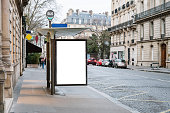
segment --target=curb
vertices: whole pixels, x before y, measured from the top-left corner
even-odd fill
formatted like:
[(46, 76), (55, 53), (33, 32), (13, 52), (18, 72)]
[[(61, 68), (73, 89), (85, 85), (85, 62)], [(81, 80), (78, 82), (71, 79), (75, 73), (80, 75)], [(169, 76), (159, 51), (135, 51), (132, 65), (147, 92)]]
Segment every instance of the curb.
[(170, 74), (170, 72), (167, 72), (157, 71), (145, 70), (138, 70), (141, 71), (150, 72), (161, 73)]
[(141, 113), (139, 112), (138, 111), (131, 108), (130, 107), (123, 104), (112, 97), (102, 92), (98, 91), (99, 90), (92, 88), (94, 87), (87, 86), (88, 88), (98, 93), (103, 96), (110, 101), (114, 103), (127, 110), (133, 113)]
[(128, 68), (126, 69), (132, 70), (136, 70), (140, 71), (149, 72), (161, 73), (170, 74), (170, 72), (157, 71), (148, 70), (136, 69), (132, 68)]

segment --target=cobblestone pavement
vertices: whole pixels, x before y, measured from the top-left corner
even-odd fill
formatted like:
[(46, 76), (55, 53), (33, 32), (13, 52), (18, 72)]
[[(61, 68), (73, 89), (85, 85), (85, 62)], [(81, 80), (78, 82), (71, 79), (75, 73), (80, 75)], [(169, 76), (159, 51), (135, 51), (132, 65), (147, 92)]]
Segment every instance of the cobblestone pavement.
[(88, 84), (94, 88), (98, 90), (107, 94), (123, 104), (128, 106), (135, 110), (136, 110), (142, 113), (170, 113), (170, 76), (169, 74), (159, 73), (147, 72), (135, 70), (123, 69), (119, 69), (103, 67), (92, 66), (88, 66)]

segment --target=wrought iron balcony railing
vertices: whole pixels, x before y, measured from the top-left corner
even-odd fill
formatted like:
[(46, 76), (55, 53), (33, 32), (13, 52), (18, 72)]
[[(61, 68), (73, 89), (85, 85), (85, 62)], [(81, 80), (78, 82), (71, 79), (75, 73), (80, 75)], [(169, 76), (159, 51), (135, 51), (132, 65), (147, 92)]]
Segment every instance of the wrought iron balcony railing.
[(131, 20), (126, 22), (125, 22), (117, 25), (107, 29), (109, 30), (107, 31), (111, 31), (111, 32), (115, 31), (126, 28), (131, 27), (133, 24), (133, 20)]
[(142, 20), (146, 18), (156, 16), (160, 14), (162, 14), (166, 12), (169, 12), (170, 10), (170, 2), (167, 2), (163, 4), (158, 6), (145, 11), (135, 15), (135, 22), (141, 20), (142, 18)]

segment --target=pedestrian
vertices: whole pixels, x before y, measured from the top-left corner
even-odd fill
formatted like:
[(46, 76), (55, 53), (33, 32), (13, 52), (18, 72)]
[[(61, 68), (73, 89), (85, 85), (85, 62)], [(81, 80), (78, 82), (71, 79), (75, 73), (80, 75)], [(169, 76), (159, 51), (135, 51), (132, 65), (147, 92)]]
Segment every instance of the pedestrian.
[(41, 68), (41, 58), (39, 58), (39, 64)]
[(46, 57), (44, 61), (44, 62), (46, 66)]
[(46, 60), (42, 59), (42, 69), (44, 69), (44, 64), (45, 62), (44, 61)]

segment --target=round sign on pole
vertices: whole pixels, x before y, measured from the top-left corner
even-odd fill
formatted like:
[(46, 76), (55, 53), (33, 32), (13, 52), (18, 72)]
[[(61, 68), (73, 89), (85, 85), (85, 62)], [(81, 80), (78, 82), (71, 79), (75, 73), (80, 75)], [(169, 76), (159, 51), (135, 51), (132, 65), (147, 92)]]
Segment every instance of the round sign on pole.
[(47, 19), (51, 21), (54, 17), (54, 11), (50, 10), (49, 9), (46, 13)]

